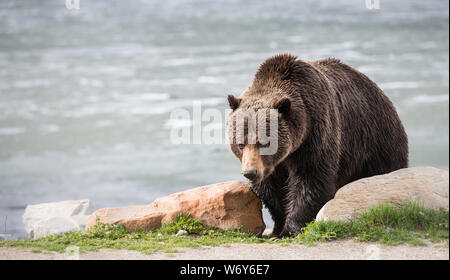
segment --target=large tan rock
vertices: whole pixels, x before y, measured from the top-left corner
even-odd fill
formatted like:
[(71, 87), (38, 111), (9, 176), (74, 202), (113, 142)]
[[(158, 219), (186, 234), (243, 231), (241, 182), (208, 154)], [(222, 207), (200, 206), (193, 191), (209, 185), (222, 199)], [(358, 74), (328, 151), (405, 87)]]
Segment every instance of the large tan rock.
[(203, 222), (206, 226), (215, 226), (224, 229), (233, 229), (242, 226), (243, 231), (259, 235), (264, 231), (265, 225), (262, 216), (262, 205), (260, 200), (250, 189), (246, 184), (238, 181), (230, 181), (221, 183), (199, 187), (159, 198), (149, 205), (124, 207), (120, 208), (107, 208), (98, 210), (91, 215), (88, 219), (87, 226), (88, 228), (96, 224), (97, 218), (101, 223), (116, 224), (122, 224), (130, 230), (149, 230), (159, 228), (163, 224), (172, 221), (178, 213), (186, 214), (190, 213), (192, 217)]
[(369, 208), (383, 203), (402, 204), (410, 200), (417, 202), (425, 207), (435, 209), (443, 208), (449, 210), (449, 172), (431, 167), (415, 167), (398, 170), (388, 174), (361, 179), (342, 187), (336, 194), (334, 198), (324, 205), (317, 215), (316, 220), (332, 220), (341, 221), (346, 220), (352, 217), (353, 213), (358, 213)]

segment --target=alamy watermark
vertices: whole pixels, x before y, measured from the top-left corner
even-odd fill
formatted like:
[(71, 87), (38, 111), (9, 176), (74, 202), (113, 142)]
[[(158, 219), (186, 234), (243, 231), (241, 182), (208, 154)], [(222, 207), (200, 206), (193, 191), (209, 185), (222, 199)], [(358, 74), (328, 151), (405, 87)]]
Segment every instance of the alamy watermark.
[(74, 246), (72, 245), (67, 247), (66, 246), (65, 252), (64, 254), (67, 260), (80, 260), (80, 249), (78, 246)]
[(80, 0), (65, 0), (65, 5), (67, 9), (71, 10), (76, 9), (74, 10), (79, 10), (80, 8)]
[(368, 260), (380, 260), (380, 248), (376, 245), (370, 245), (366, 247), (365, 255), (365, 259)]
[(380, 8), (380, 0), (365, 0), (365, 4), (366, 8), (372, 10), (374, 9), (379, 10)]
[(233, 115), (233, 118), (227, 119), (232, 111), (231, 109), (221, 110), (213, 108), (203, 110), (201, 102), (197, 101), (193, 103), (192, 112), (186, 109), (180, 108), (171, 112), (169, 121), (166, 123), (170, 128), (170, 140), (172, 144), (219, 144), (258, 145), (260, 154), (263, 155), (271, 155), (275, 154), (278, 148), (278, 111), (274, 109), (245, 110)]

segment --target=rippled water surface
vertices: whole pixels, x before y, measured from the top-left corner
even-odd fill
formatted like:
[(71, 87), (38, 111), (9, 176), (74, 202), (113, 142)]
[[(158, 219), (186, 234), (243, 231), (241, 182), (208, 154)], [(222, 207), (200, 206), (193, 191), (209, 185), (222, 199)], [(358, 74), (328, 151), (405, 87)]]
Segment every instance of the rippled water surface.
[(180, 107), (191, 110), (193, 101), (202, 101), (203, 109), (211, 108), (226, 109), (226, 93), (239, 93), (247, 87), (259, 63), (274, 53), (291, 52), (306, 60), (334, 56), (364, 72), (382, 88), (395, 104), (409, 136), (411, 165), (428, 165), (449, 169), (449, 68), (448, 1), (381, 1), (381, 10), (368, 10), (363, 0), (337, 1), (223, 1), (127, 1), (111, 0), (81, 1), (81, 10), (67, 10), (63, 1), (0, 1), (0, 225), (7, 214), (7, 232), (24, 237), (21, 216), (26, 205), (69, 199), (91, 198), (97, 208), (148, 203), (157, 197), (196, 186), (232, 179), (240, 179), (240, 165), (225, 145), (173, 145), (169, 138), (171, 129), (184, 123), (169, 121), (170, 112)]

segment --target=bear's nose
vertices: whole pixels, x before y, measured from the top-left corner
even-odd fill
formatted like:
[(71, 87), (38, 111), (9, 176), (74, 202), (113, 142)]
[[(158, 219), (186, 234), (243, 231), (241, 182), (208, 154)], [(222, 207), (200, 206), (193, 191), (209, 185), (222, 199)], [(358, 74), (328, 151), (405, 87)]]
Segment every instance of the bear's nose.
[(256, 179), (257, 177), (257, 170), (255, 169), (251, 169), (253, 170), (247, 170), (243, 171), (243, 176), (252, 181)]

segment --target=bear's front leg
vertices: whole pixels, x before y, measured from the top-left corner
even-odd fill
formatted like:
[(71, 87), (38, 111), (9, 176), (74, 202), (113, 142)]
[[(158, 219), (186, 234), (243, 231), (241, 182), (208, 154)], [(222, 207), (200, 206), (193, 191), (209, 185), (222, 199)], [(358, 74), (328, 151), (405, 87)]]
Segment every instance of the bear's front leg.
[(270, 236), (273, 237), (275, 236), (278, 237), (282, 231), (284, 227), (285, 223), (285, 219), (286, 219), (284, 210), (280, 200), (278, 200), (273, 197), (271, 197), (271, 198), (264, 201), (263, 202), (264, 204), (268, 209), (273, 221), (274, 221), (274, 227), (272, 232)]
[[(280, 234), (281, 237), (292, 237), (298, 235), (306, 224), (314, 220), (317, 214), (324, 204), (334, 197), (335, 191), (333, 180), (318, 176), (304, 176), (302, 177), (296, 176), (290, 179), (288, 187), (286, 211), (287, 211), (286, 219), (283, 229)], [(322, 178), (322, 180), (318, 180), (317, 178)]]
[(285, 202), (286, 190), (284, 186), (285, 182), (284, 180), (280, 180), (280, 177), (275, 178), (271, 177), (260, 183), (252, 186), (251, 188), (256, 195), (260, 198), (266, 208), (268, 209), (274, 223), (274, 227), (271, 236), (279, 236), (285, 225), (286, 214), (284, 202)]

